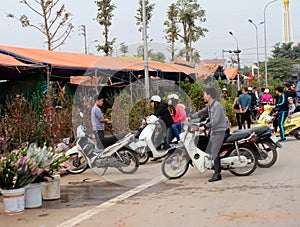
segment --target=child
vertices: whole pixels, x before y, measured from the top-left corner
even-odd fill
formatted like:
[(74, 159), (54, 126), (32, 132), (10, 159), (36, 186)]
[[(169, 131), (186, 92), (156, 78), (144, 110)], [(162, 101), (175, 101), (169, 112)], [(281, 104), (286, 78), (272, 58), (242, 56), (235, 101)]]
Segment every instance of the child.
[(296, 107), (293, 101), (294, 101), (293, 97), (288, 97), (289, 106), (289, 110), (287, 120), (288, 124), (289, 123), (291, 119), (291, 116), (294, 112)]

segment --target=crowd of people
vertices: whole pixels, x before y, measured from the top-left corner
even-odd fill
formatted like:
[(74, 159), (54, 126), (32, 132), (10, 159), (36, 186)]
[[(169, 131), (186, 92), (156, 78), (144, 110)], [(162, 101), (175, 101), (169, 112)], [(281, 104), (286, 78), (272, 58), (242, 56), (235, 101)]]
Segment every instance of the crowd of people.
[[(259, 93), (255, 87), (245, 87), (238, 92), (233, 104), (235, 111), (239, 129), (251, 127), (252, 119), (257, 113), (257, 106), (265, 104), (271, 104), (277, 113), (274, 126), (275, 131), (279, 127), (281, 137), (279, 141), (285, 141), (284, 129), (283, 124), (286, 118), (289, 118), (291, 114), (295, 111), (297, 100), (297, 96), (296, 91), (292, 89), (291, 83), (284, 83), (285, 87), (281, 86), (276, 87), (274, 96), (270, 95), (270, 90), (266, 88), (261, 88)], [(215, 173), (209, 181), (211, 182), (221, 180), (221, 174), (219, 152), (227, 129), (226, 116), (221, 105), (217, 100), (217, 90), (214, 88), (207, 88), (204, 93), (204, 99), (207, 103), (206, 107), (190, 117), (201, 117), (204, 115), (210, 120), (199, 130), (209, 129), (209, 142), (207, 148), (213, 159)], [(152, 96), (150, 100), (150, 105), (154, 110), (153, 114), (161, 119), (166, 127), (166, 142), (165, 149), (168, 149), (173, 138), (176, 137), (177, 143), (181, 143), (180, 133), (183, 129), (184, 123), (187, 119), (185, 106), (179, 102), (179, 98), (177, 94), (172, 94), (167, 97), (168, 103), (162, 101), (161, 97), (157, 95)], [(103, 102), (103, 97), (96, 97), (91, 114), (93, 128), (97, 141), (104, 137), (104, 123), (110, 123), (110, 120), (106, 119), (101, 109)], [(223, 87), (221, 96), (225, 99), (227, 98), (227, 89)]]
[(281, 136), (280, 141), (285, 141), (284, 130), (283, 124), (286, 118), (289, 122), (291, 116), (295, 111), (297, 103), (297, 94), (295, 89), (289, 81), (284, 82), (284, 86), (279, 86), (275, 88), (275, 94), (272, 96), (269, 89), (262, 87), (259, 93), (255, 87), (243, 87), (242, 91), (238, 91), (237, 95), (233, 103), (233, 108), (235, 111), (238, 127), (239, 129), (246, 128), (250, 128), (252, 123), (255, 119), (257, 114), (258, 107), (263, 105), (270, 104), (274, 109), (275, 115), (274, 113), (275, 118), (273, 122), (273, 126), (276, 132), (279, 126)]

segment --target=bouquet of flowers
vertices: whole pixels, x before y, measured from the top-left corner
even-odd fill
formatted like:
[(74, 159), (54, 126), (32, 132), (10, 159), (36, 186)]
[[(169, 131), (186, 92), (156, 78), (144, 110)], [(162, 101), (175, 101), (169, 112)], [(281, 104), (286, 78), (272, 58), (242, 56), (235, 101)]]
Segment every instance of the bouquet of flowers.
[(46, 169), (45, 167), (44, 170), (35, 180), (34, 183), (46, 181), (50, 178), (53, 178), (53, 175), (62, 173), (63, 171), (69, 167), (67, 160), (69, 159), (69, 157), (64, 155), (61, 151), (59, 147), (55, 149), (54, 149), (51, 147), (44, 147), (42, 150), (45, 158), (44, 159), (44, 160), (48, 160), (50, 161), (45, 163), (47, 163)]
[(24, 187), (30, 183), (45, 181), (45, 177), (51, 177), (54, 173), (59, 171), (64, 166), (65, 161), (69, 158), (58, 152), (56, 152), (53, 148), (44, 146), (43, 148), (39, 148), (35, 145), (31, 145), (24, 148), (12, 151), (8, 156), (2, 156), (0, 159), (0, 189), (14, 189)]

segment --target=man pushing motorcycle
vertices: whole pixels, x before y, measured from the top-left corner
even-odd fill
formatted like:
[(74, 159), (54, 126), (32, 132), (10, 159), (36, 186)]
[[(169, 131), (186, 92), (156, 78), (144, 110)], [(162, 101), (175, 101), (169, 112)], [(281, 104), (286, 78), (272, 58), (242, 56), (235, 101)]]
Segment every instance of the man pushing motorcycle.
[(218, 181), (222, 179), (221, 172), (221, 163), (219, 155), (220, 150), (224, 140), (226, 129), (226, 117), (223, 109), (221, 103), (216, 100), (218, 92), (215, 88), (211, 87), (205, 89), (204, 96), (204, 100), (208, 102), (208, 105), (201, 110), (195, 114), (190, 117), (193, 119), (198, 118), (202, 118), (208, 116), (209, 121), (200, 127), (200, 131), (207, 129), (209, 129), (209, 140), (208, 145), (206, 149), (206, 152), (211, 154), (214, 162), (214, 173), (211, 179), (207, 180), (210, 182)]

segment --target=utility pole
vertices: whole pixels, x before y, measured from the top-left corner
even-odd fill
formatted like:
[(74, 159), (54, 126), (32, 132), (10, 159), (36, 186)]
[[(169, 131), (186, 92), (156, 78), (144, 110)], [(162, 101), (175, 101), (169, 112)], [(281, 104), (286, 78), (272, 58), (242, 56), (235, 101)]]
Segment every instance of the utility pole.
[(150, 97), (150, 83), (148, 65), (148, 54), (147, 37), (147, 31), (146, 14), (146, 5), (145, 0), (142, 0), (142, 4), (143, 10), (142, 9), (143, 15), (143, 42), (144, 48), (143, 46), (144, 58), (144, 67), (145, 85), (145, 97), (147, 101)]
[(84, 36), (84, 40), (85, 54), (88, 54), (87, 41), (86, 26), (84, 25), (80, 25), (79, 27), (79, 31), (81, 31), (83, 32), (78, 35), (83, 35)]
[(237, 47), (237, 49), (233, 51), (237, 56), (238, 68), (238, 72), (239, 70), (238, 75), (238, 83), (237, 81), (238, 85), (238, 89), (239, 91), (241, 90), (240, 87), (240, 55), (239, 55), (241, 51), (238, 46), (238, 41), (237, 39), (231, 31), (228, 33), (235, 39)]

